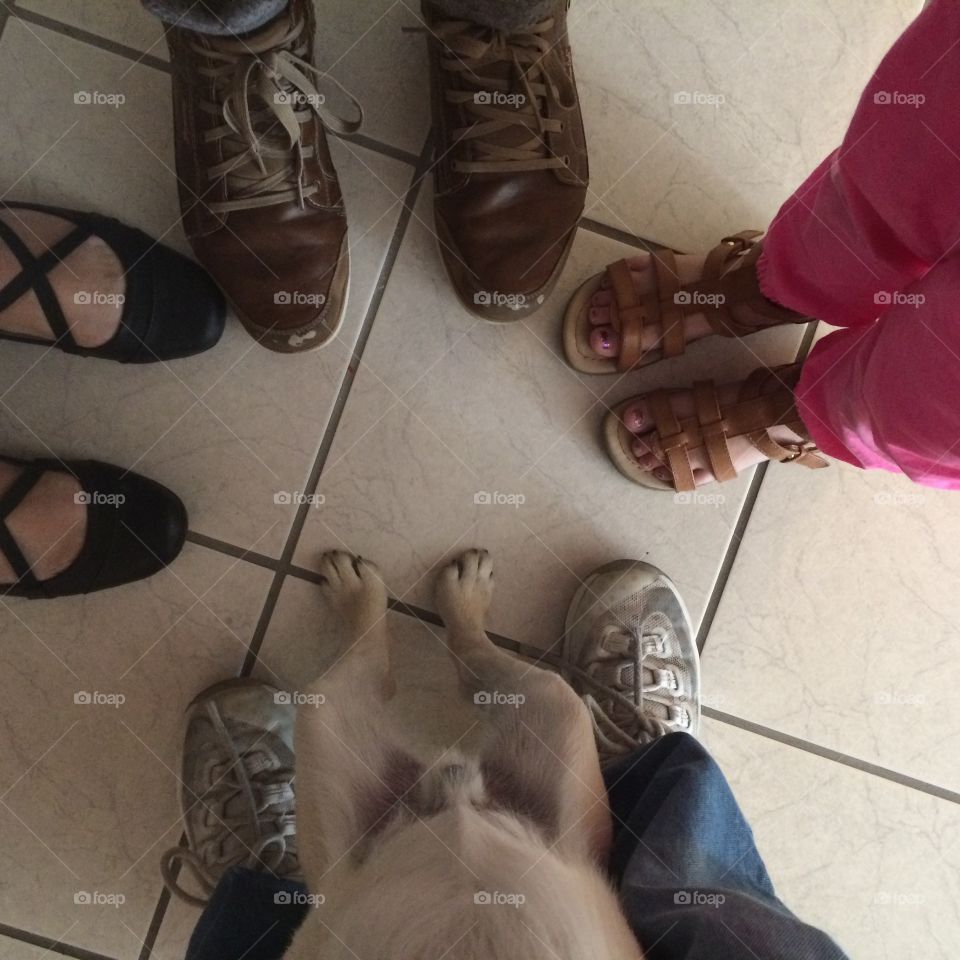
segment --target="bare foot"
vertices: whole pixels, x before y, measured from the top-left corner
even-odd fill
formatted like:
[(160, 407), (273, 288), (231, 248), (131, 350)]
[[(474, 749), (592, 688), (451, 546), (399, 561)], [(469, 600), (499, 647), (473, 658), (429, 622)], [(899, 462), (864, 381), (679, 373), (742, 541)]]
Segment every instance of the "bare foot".
[[(123, 300), (126, 284), (123, 268), (112, 249), (100, 237), (90, 237), (47, 274), (73, 337), (79, 346), (86, 348), (101, 346), (116, 334), (123, 312)], [(55, 215), (23, 209), (2, 209), (0, 218), (13, 230), (34, 256), (40, 256), (75, 229), (74, 224)], [(0, 313), (0, 331), (54, 342), (55, 338), (34, 291), (30, 289)], [(0, 239), (0, 292), (21, 273), (21, 265), (8, 246)]]
[[(42, 475), (34, 487), (6, 519), (6, 525), (38, 580), (47, 580), (66, 570), (79, 555), (86, 536), (87, 507), (75, 497), (81, 490), (80, 483), (72, 476), (61, 472), (51, 471)], [(21, 472), (21, 467), (0, 462), (0, 497), (11, 486)], [(8, 559), (0, 552), (0, 583), (9, 585), (16, 582), (18, 578)]]

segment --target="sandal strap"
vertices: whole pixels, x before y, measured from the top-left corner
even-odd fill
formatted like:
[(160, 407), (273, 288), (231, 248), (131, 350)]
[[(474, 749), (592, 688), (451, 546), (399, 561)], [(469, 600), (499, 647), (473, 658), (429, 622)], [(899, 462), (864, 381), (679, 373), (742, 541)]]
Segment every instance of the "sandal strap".
[[(798, 414), (793, 392), (801, 365), (795, 364), (787, 367), (755, 370), (743, 383), (736, 403), (723, 406), (719, 403), (717, 387), (714, 381), (697, 381), (693, 387), (695, 414), (681, 420), (674, 412), (671, 399), (675, 391), (661, 389), (648, 394), (646, 399), (656, 427), (649, 440), (654, 454), (666, 462), (671, 472), (674, 487), (679, 493), (696, 490), (689, 454), (692, 450), (705, 448), (714, 477), (721, 482), (735, 478), (738, 474), (730, 452), (729, 439), (744, 436), (769, 459), (819, 469), (829, 465), (810, 437)], [(769, 436), (769, 427), (784, 425), (807, 439), (799, 443), (781, 444)]]
[(0, 219), (0, 239), (8, 246), (20, 265), (21, 272), (0, 290), (0, 310), (6, 309), (27, 292), (33, 290), (57, 343), (64, 342), (75, 349), (77, 345), (72, 335), (58, 298), (49, 281), (48, 274), (53, 269), (90, 237), (93, 232), (88, 224), (77, 224), (68, 234), (39, 256), (35, 256), (9, 224)]
[[(726, 237), (709, 253), (704, 264), (702, 279), (684, 286), (683, 290), (690, 295), (686, 302), (689, 309), (704, 314), (714, 333), (721, 336), (740, 338), (770, 327), (791, 323), (808, 323), (810, 318), (770, 301), (760, 290), (757, 265), (763, 251), (762, 232), (754, 230), (746, 230)], [(734, 316), (734, 306), (748, 306), (749, 310), (740, 311), (740, 317)]]
[(642, 342), (644, 323), (646, 313), (643, 302), (637, 297), (628, 261), (624, 258), (608, 266), (607, 270), (614, 299), (611, 309), (612, 325), (619, 335), (620, 347), (616, 365), (619, 372), (624, 372), (639, 364), (642, 358)]
[(22, 471), (0, 498), (0, 550), (9, 562), (18, 579), (17, 584), (33, 587), (40, 585), (30, 565), (6, 523), (6, 519), (20, 504), (38, 482), (44, 471), (38, 468), (36, 464), (28, 463), (22, 465)]

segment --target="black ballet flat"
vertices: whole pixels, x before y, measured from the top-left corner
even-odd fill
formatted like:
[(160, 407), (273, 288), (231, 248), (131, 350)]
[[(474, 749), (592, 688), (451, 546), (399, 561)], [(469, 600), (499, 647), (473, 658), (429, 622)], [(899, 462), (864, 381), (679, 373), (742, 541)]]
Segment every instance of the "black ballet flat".
[[(105, 463), (90, 460), (62, 462), (42, 459), (29, 462), (1, 456), (2, 461), (20, 467), (21, 473), (0, 499), (0, 548), (19, 579), (12, 585), (0, 585), (0, 595), (45, 599), (94, 592), (144, 579), (169, 565), (181, 551), (187, 530), (187, 513), (181, 500), (167, 488), (145, 477)], [(6, 523), (8, 517), (31, 491), (43, 474), (52, 471), (68, 473), (79, 481), (87, 512), (86, 538), (77, 558), (67, 569), (46, 581), (37, 579)]]
[[(56, 216), (74, 224), (74, 229), (42, 254), (35, 256), (12, 227), (0, 219), (0, 240), (8, 246), (19, 263), (22, 272), (0, 290), (0, 312), (33, 290), (56, 340), (52, 341), (0, 331), (0, 339), (54, 346), (70, 354), (114, 360), (125, 363), (146, 363), (179, 359), (208, 350), (217, 343), (224, 329), (226, 310), (225, 299), (211, 278), (199, 265), (139, 230), (108, 217), (37, 204), (0, 201), (0, 211), (31, 210)], [(48, 273), (92, 235), (105, 240), (123, 266), (126, 283), (121, 319), (116, 334), (103, 345), (93, 348), (80, 347), (72, 336), (56, 294), (48, 278)]]

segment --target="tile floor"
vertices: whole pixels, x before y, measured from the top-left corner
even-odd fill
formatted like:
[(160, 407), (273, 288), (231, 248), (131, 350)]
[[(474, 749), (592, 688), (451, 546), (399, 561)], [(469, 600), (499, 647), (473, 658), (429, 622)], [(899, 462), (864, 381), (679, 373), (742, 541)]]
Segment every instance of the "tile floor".
[[(959, 499), (839, 467), (814, 477), (787, 469), (760, 470), (725, 488), (720, 504), (681, 505), (627, 486), (601, 456), (596, 428), (604, 406), (637, 390), (575, 375), (562, 363), (556, 324), (565, 296), (580, 277), (627, 250), (638, 236), (684, 249), (710, 244), (731, 227), (765, 224), (788, 191), (838, 139), (869, 70), (917, 10), (917, 0), (776, 5), (757, 0), (576, 0), (570, 18), (594, 171), (589, 209), (561, 287), (541, 314), (527, 324), (502, 329), (475, 321), (456, 304), (444, 278), (430, 229), (430, 185), (418, 175), (429, 144), (425, 71), (415, 3), (331, 0), (322, 20), (321, 51), (330, 69), (368, 109), (364, 136), (334, 145), (350, 213), (353, 284), (348, 319), (337, 341), (319, 354), (286, 359), (255, 348), (235, 322), (216, 351), (170, 368), (123, 370), (6, 343), (0, 353), (0, 436), (10, 453), (96, 456), (136, 467), (180, 491), (191, 510), (191, 542), (176, 565), (152, 580), (107, 594), (47, 604), (1, 604), (0, 956), (179, 960), (196, 913), (161, 896), (156, 858), (179, 834), (176, 791), (181, 707), (208, 682), (245, 671), (302, 683), (329, 643), (311, 571), (322, 548), (348, 546), (380, 561), (395, 598), (414, 606), (390, 619), (411, 642), (431, 643), (429, 578), (438, 559), (478, 541), (494, 550), (502, 575), (489, 626), (503, 636), (544, 647), (558, 639), (564, 605), (579, 577), (616, 555), (648, 558), (678, 579), (701, 632), (708, 717), (703, 734), (741, 799), (783, 898), (806, 919), (829, 930), (853, 956), (947, 958), (960, 946), (960, 783), (954, 762), (960, 731), (952, 632), (960, 617)], [(165, 54), (158, 27), (130, 0), (0, 0), (0, 108), (8, 134), (0, 165), (0, 193), (113, 212), (185, 249), (177, 222)], [(802, 331), (780, 329), (742, 344), (711, 341), (644, 378), (657, 385), (789, 359), (800, 351)], [(78, 690), (123, 693), (121, 708), (92, 708), (73, 703)], [(117, 109), (74, 105), (81, 90), (125, 93)], [(322, 492), (322, 508), (277, 506), (278, 491)], [(479, 490), (524, 494), (517, 509), (474, 505)], [(123, 895), (120, 908), (76, 904), (81, 890)], [(675, 103), (683, 91), (719, 95), (713, 108)]]

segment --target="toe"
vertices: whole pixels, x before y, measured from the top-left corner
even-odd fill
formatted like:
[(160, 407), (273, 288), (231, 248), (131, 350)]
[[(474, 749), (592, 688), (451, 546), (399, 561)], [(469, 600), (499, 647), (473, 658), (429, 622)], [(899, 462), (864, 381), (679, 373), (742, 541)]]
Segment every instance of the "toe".
[(619, 336), (611, 327), (599, 327), (591, 332), (590, 337), (591, 348), (598, 356), (606, 358), (612, 358), (616, 357), (619, 351)]
[(484, 549), (481, 552), (479, 563), (479, 573), (482, 578), (490, 578), (493, 574), (493, 562), (489, 551)]
[(610, 290), (600, 289), (591, 297), (591, 306), (598, 308), (609, 308), (613, 300), (612, 293)]
[(611, 322), (609, 305), (592, 305), (588, 314), (588, 318), (591, 325), (595, 327), (605, 326), (609, 326)]
[(650, 418), (645, 400), (639, 400), (628, 405), (624, 410), (622, 416), (622, 420), (627, 429), (632, 433), (638, 434), (650, 430), (653, 425)]

